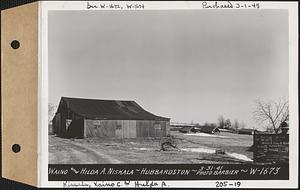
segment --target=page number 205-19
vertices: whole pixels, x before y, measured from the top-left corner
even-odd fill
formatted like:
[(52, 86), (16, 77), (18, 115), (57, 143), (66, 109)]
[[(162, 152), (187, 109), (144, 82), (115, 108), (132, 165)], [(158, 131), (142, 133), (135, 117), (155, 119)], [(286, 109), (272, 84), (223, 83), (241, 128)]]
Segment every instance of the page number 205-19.
[(232, 187), (232, 188), (236, 187), (236, 188), (241, 186), (241, 182), (239, 181), (235, 182), (221, 181), (216, 181), (215, 187), (217, 188), (221, 188)]

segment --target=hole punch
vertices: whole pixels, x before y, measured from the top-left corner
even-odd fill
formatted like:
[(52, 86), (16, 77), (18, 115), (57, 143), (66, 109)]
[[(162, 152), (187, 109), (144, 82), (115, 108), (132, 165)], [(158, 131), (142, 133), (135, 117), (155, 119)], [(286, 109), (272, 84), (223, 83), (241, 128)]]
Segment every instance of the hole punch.
[(15, 154), (16, 153), (20, 152), (21, 148), (22, 147), (18, 144), (13, 144), (12, 146), (12, 150)]
[(20, 42), (17, 40), (13, 40), (11, 43), (11, 47), (14, 49), (18, 49), (20, 46)]

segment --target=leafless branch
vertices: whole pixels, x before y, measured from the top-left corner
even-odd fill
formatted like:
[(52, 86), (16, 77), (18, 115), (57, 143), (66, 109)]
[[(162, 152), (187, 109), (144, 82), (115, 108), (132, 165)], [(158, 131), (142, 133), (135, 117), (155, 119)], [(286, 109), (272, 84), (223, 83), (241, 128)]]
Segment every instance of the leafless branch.
[(266, 102), (259, 100), (256, 101), (256, 108), (254, 112), (253, 112), (255, 120), (260, 124), (265, 124), (268, 126), (272, 127), (275, 133), (278, 133), (280, 128), (281, 123), (284, 122), (288, 121), (289, 115), (289, 110), (288, 101), (281, 99), (277, 102), (274, 101)]

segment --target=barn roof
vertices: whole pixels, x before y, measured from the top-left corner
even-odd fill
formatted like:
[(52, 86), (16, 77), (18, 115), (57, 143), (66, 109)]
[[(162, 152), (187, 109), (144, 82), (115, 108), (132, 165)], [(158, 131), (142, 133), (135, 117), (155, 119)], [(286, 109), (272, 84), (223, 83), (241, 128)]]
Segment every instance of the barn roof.
[(171, 119), (155, 115), (145, 110), (134, 101), (109, 100), (89, 99), (78, 98), (62, 97), (57, 112), (60, 112), (60, 109), (62, 109), (63, 104), (67, 105), (67, 108), (76, 114), (86, 118), (95, 119), (106, 119), (117, 120), (115, 119), (124, 120), (149, 120), (168, 121)]

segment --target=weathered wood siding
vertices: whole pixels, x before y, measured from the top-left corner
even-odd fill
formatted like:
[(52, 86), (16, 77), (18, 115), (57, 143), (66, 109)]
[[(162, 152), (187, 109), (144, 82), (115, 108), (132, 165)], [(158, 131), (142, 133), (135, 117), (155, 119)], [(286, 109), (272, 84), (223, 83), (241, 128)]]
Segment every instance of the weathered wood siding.
[(122, 123), (123, 137), (124, 138), (130, 138), (130, 130), (129, 121), (127, 120), (123, 120)]
[(168, 120), (166, 123), (166, 136), (169, 135), (170, 135), (170, 122)]
[(85, 137), (106, 137), (125, 138), (136, 138), (136, 121), (134, 120), (85, 120), (84, 124), (85, 128)]
[(87, 137), (115, 137), (116, 123), (116, 122), (108, 120), (84, 120), (84, 136)]
[(137, 137), (136, 130), (136, 120), (130, 120), (130, 138), (136, 138)]
[[(169, 132), (169, 122), (165, 121), (138, 120), (101, 120), (85, 119), (83, 123), (84, 129), (82, 132), (84, 137), (97, 137), (114, 138), (123, 139), (121, 138), (152, 137), (165, 137)], [(78, 127), (80, 126), (75, 126)]]
[(160, 121), (142, 120), (137, 120), (136, 123), (136, 136), (139, 137), (163, 137), (169, 134), (169, 122), (167, 121)]

